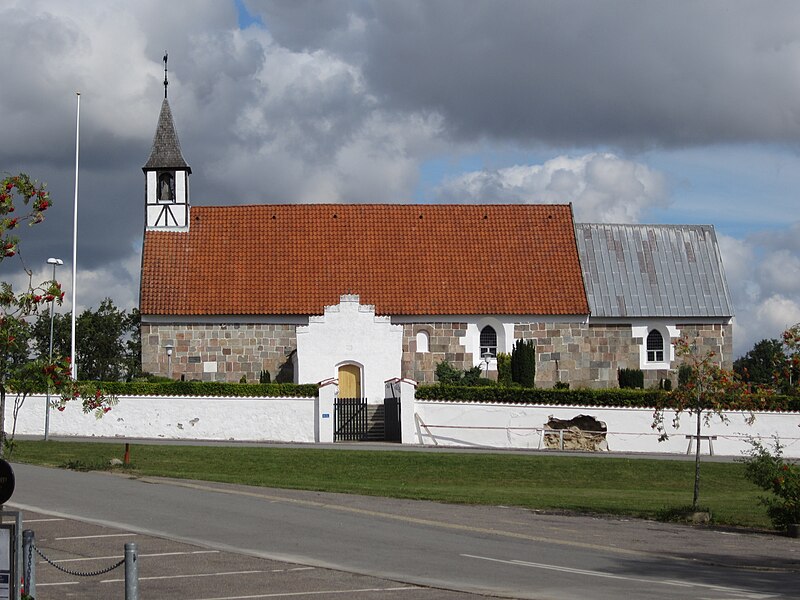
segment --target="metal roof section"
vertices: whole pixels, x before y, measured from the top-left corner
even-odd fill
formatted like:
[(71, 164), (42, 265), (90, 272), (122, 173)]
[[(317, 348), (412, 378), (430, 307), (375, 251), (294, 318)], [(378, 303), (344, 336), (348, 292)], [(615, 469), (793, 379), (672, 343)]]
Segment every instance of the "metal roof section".
[(183, 157), (168, 101), (165, 97), (162, 103), (161, 109), (150, 156), (143, 168), (145, 171), (157, 169), (177, 169), (186, 170), (191, 174), (191, 169)]
[(675, 225), (587, 224), (576, 224), (576, 239), (592, 317), (733, 317), (733, 311), (714, 228), (710, 225)]

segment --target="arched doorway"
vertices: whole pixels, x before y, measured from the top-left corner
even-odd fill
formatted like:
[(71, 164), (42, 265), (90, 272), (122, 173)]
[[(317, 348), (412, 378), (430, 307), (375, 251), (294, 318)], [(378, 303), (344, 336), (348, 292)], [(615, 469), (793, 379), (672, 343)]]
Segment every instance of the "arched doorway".
[(339, 389), (339, 398), (361, 398), (361, 369), (358, 365), (350, 364), (346, 364), (339, 367), (338, 371)]

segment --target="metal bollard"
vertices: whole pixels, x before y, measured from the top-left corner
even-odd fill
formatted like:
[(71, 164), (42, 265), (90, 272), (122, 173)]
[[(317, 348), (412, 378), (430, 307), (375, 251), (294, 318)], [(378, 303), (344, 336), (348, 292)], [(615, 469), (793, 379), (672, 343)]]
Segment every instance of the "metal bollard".
[(33, 530), (28, 529), (23, 531), (23, 549), (22, 553), (23, 575), (23, 588), (25, 593), (31, 597), (35, 597), (36, 593), (35, 561), (33, 557), (33, 548), (35, 544), (35, 535)]
[(131, 542), (125, 544), (124, 564), (125, 568), (125, 600), (138, 600), (138, 566), (137, 562), (138, 556), (136, 544)]

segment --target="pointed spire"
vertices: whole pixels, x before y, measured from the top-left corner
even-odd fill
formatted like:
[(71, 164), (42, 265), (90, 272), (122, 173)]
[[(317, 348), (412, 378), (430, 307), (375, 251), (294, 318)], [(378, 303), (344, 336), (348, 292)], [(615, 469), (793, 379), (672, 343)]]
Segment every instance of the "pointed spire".
[(177, 169), (186, 170), (191, 174), (191, 169), (183, 158), (170, 107), (166, 97), (163, 101), (150, 156), (142, 170), (165, 169)]

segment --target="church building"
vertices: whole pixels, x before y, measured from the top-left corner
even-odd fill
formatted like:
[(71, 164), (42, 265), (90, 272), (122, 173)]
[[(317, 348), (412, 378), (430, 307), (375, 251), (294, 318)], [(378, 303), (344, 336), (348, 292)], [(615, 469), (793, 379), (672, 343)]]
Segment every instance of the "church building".
[(725, 366), (732, 364), (732, 308), (714, 229), (709, 225), (628, 225), (575, 223), (571, 205), (495, 203), (503, 198), (490, 198), (482, 205), (362, 204), (275, 204), (190, 207), (189, 165), (183, 157), (169, 104), (164, 97), (151, 153), (145, 165), (145, 222), (140, 299), (143, 371), (201, 381), (257, 382), (263, 370), (274, 380), (307, 383), (338, 379), (340, 397), (366, 397), (372, 402), (382, 401), (385, 380), (400, 377), (432, 383), (437, 363), (446, 360), (459, 370), (479, 366), (490, 377), (496, 377), (497, 353), (510, 353), (516, 340), (533, 339), (536, 347), (536, 383), (545, 388), (562, 381), (574, 387), (616, 387), (618, 368), (642, 368), (648, 387), (663, 378), (677, 379), (674, 343), (683, 334), (696, 341), (700, 351), (713, 350)]

